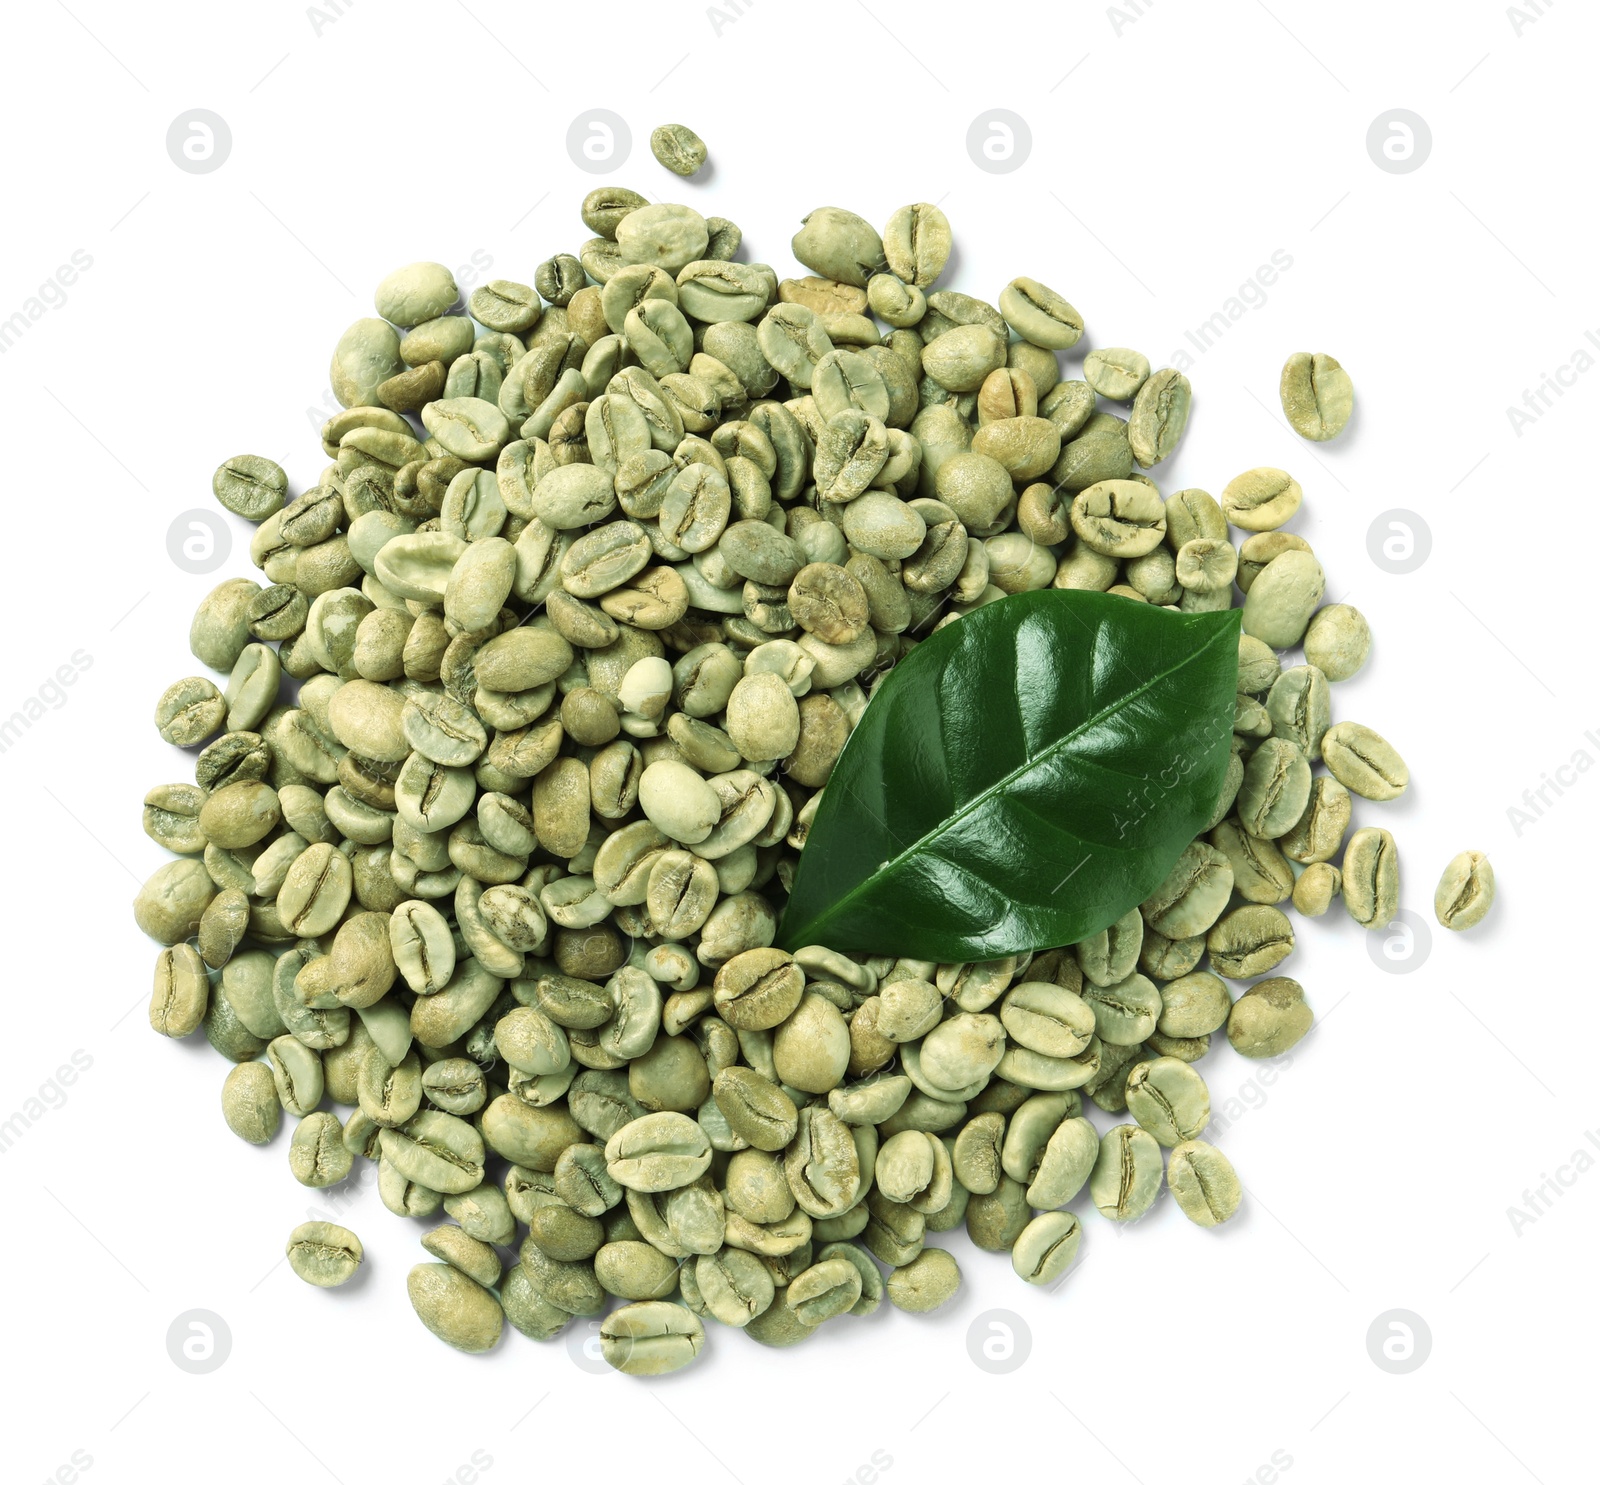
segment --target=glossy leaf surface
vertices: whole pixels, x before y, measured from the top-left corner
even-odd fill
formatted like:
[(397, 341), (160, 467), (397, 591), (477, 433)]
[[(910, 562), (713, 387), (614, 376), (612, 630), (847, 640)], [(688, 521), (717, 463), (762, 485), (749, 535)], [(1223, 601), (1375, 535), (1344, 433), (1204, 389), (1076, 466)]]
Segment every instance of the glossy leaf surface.
[(1076, 942), (1104, 928), (1151, 894), (1214, 811), (1230, 754), (1237, 676), (1238, 609), (1185, 615), (1104, 593), (1053, 589), (1014, 595), (975, 610), (917, 645), (879, 688), (832, 773), (806, 843), (777, 942), (791, 950), (805, 944), (950, 962), (975, 960)]

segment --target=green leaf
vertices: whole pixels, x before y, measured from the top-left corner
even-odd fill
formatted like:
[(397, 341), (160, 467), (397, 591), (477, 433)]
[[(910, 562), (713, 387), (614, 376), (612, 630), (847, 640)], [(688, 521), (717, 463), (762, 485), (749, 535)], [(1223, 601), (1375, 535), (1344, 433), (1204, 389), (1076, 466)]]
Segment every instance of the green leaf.
[(1214, 811), (1231, 751), (1240, 611), (1184, 614), (1097, 592), (1050, 590), (1015, 595), (977, 609), (918, 644), (881, 685), (833, 770), (804, 848), (777, 941), (789, 951), (814, 942), (842, 950), (961, 962), (1074, 943), (1109, 925), (1152, 893)]

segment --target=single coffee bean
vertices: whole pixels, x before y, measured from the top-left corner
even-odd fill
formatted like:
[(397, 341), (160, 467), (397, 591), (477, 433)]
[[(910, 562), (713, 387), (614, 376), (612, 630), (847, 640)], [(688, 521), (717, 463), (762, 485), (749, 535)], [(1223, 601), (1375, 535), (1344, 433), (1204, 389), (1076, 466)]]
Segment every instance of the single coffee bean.
[(1227, 1221), (1237, 1212), (1241, 1199), (1241, 1186), (1231, 1163), (1223, 1152), (1202, 1141), (1188, 1140), (1175, 1146), (1168, 1157), (1167, 1182), (1179, 1207), (1190, 1220), (1200, 1227), (1211, 1227)]
[(487, 1082), (482, 1070), (468, 1058), (460, 1057), (431, 1062), (422, 1072), (421, 1090), (428, 1102), (447, 1113), (464, 1116), (476, 1113), (487, 1102)]
[(1296, 432), (1309, 441), (1321, 442), (1336, 438), (1348, 424), (1353, 409), (1354, 393), (1350, 376), (1337, 360), (1321, 353), (1295, 352), (1285, 362), (1280, 379), (1280, 399), (1286, 417)]
[(1207, 932), (1226, 907), (1234, 887), (1234, 871), (1225, 853), (1201, 841), (1196, 841), (1184, 849), (1165, 881), (1140, 907), (1140, 913), (1149, 927), (1170, 938), (1185, 938)]
[(1442, 926), (1457, 931), (1471, 928), (1483, 920), (1493, 903), (1495, 894), (1494, 871), (1486, 855), (1480, 851), (1470, 850), (1459, 853), (1447, 864), (1436, 890), (1434, 902), (1436, 917)]
[(889, 1276), (886, 1285), (887, 1297), (896, 1308), (913, 1313), (927, 1313), (939, 1309), (955, 1297), (961, 1286), (961, 1273), (955, 1258), (944, 1248), (924, 1248), (922, 1252), (909, 1263), (895, 1268)]
[(347, 1228), (328, 1222), (314, 1221), (301, 1224), (291, 1232), (286, 1249), (290, 1267), (304, 1281), (317, 1287), (328, 1288), (341, 1286), (356, 1275), (363, 1261), (364, 1251), (359, 1238)]
[(483, 1178), (484, 1138), (472, 1125), (443, 1111), (422, 1110), (401, 1127), (383, 1129), (380, 1140), (384, 1158), (405, 1178), (442, 1193), (464, 1192), (473, 1189)]
[(501, 1279), (502, 1264), (493, 1247), (470, 1236), (457, 1226), (445, 1224), (423, 1235), (421, 1242), (424, 1249), (483, 1286), (490, 1289)]
[(882, 241), (884, 256), (891, 271), (908, 284), (926, 289), (936, 281), (946, 266), (952, 247), (952, 233), (947, 217), (936, 205), (917, 203), (896, 209), (886, 225)]
[(1237, 801), (1239, 819), (1247, 833), (1271, 840), (1284, 834), (1298, 822), (1309, 800), (1312, 778), (1310, 764), (1296, 743), (1281, 737), (1271, 737), (1255, 749), (1246, 765)]
[(650, 139), (651, 151), (659, 163), (677, 175), (684, 177), (692, 176), (704, 165), (707, 158), (707, 147), (697, 134), (680, 123), (659, 126), (652, 131)]
[(1171, 1147), (1193, 1138), (1203, 1131), (1210, 1119), (1210, 1099), (1204, 1080), (1188, 1064), (1174, 1057), (1162, 1056), (1149, 1061), (1139, 1061), (1129, 1073), (1125, 1087), (1128, 1110), (1163, 1146)]
[(1141, 468), (1147, 469), (1164, 460), (1174, 451), (1186, 428), (1192, 399), (1191, 384), (1185, 375), (1173, 368), (1163, 368), (1147, 378), (1136, 394), (1127, 427), (1127, 438), (1130, 449)]
[(1314, 779), (1304, 812), (1295, 825), (1276, 842), (1286, 857), (1303, 864), (1330, 860), (1339, 850), (1350, 822), (1352, 809), (1349, 791), (1335, 777), (1319, 776)]
[(1341, 891), (1342, 875), (1339, 869), (1326, 862), (1317, 862), (1309, 865), (1296, 881), (1292, 896), (1295, 907), (1304, 917), (1321, 917)]
[(408, 1294), (416, 1314), (437, 1337), (457, 1349), (473, 1355), (489, 1351), (499, 1342), (506, 1315), (492, 1292), (448, 1263), (435, 1262), (415, 1265), (407, 1277)]
[(1213, 974), (1205, 972), (1193, 972), (1161, 987), (1162, 1010), (1157, 1029), (1166, 1036), (1185, 1038), (1204, 1036), (1220, 1028), (1226, 1021), (1233, 999), (1224, 982)]
[(1273, 906), (1252, 904), (1237, 908), (1223, 917), (1207, 935), (1207, 946), (1215, 972), (1232, 979), (1243, 979), (1267, 972), (1291, 953), (1294, 946), (1294, 929), (1283, 913)]
[(1089, 1120), (1073, 1115), (1063, 1119), (1050, 1134), (1027, 1186), (1026, 1197), (1031, 1206), (1046, 1210), (1060, 1208), (1077, 1195), (1091, 1174), (1098, 1157), (1099, 1137)]
[(1082, 316), (1059, 294), (1034, 279), (1023, 277), (1012, 280), (999, 296), (999, 309), (1007, 325), (1026, 342), (1050, 350), (1071, 349), (1081, 337), (1085, 326)]
[(151, 1026), (160, 1034), (171, 1037), (186, 1037), (199, 1027), (206, 1011), (210, 990), (206, 967), (196, 949), (188, 943), (178, 943), (161, 951), (157, 958), (149, 1014)]
[(157, 704), (155, 715), (156, 727), (163, 740), (179, 747), (194, 747), (222, 727), (226, 717), (227, 708), (222, 696), (213, 683), (203, 678), (193, 677), (175, 683), (164, 691)]
[(1365, 928), (1378, 929), (1387, 927), (1398, 910), (1399, 886), (1398, 852), (1393, 837), (1388, 831), (1373, 827), (1367, 827), (1353, 833), (1346, 847), (1341, 867), (1341, 892), (1350, 915)]
[(1240, 1055), (1255, 1058), (1270, 1058), (1290, 1049), (1310, 1030), (1313, 1018), (1299, 983), (1287, 977), (1273, 977), (1259, 982), (1236, 1001), (1229, 1016), (1227, 1031), (1229, 1041)]
[(1134, 1124), (1121, 1124), (1112, 1127), (1101, 1139), (1098, 1156), (1089, 1180), (1091, 1197), (1101, 1214), (1117, 1221), (1132, 1221), (1143, 1215), (1153, 1204), (1160, 1191), (1163, 1174), (1161, 1147), (1148, 1131)]
[(263, 1063), (245, 1060), (231, 1069), (223, 1085), (222, 1104), (225, 1121), (235, 1134), (253, 1144), (268, 1144), (275, 1137), (281, 1121), (282, 1109), (271, 1070)]
[(160, 866), (143, 885), (133, 901), (134, 916), (140, 930), (164, 944), (175, 946), (194, 935), (217, 889), (205, 866), (192, 858), (182, 858)]
[(1313, 617), (1305, 634), (1304, 647), (1307, 661), (1322, 671), (1328, 681), (1336, 682), (1348, 679), (1358, 673), (1370, 655), (1371, 641), (1370, 628), (1364, 616), (1351, 605), (1335, 604), (1319, 609)]
[(225, 461), (213, 474), (212, 489), (217, 501), (231, 512), (248, 520), (262, 522), (282, 508), (287, 497), (288, 481), (284, 470), (275, 461), (254, 455), (240, 455)]
[(1303, 493), (1299, 483), (1281, 469), (1263, 467), (1240, 474), (1224, 488), (1221, 498), (1223, 512), (1232, 525), (1254, 532), (1272, 531), (1286, 523), (1296, 512), (1302, 503)]
[(626, 1125), (608, 1140), (605, 1149), (608, 1174), (623, 1187), (640, 1192), (666, 1191), (686, 1186), (698, 1178), (710, 1163), (711, 1151), (708, 1139), (697, 1123), (681, 1113), (662, 1112), (644, 1115)]
[(1116, 400), (1130, 400), (1149, 377), (1151, 368), (1148, 358), (1136, 351), (1120, 348), (1098, 348), (1089, 353), (1084, 362), (1084, 378), (1098, 394)]
[(1063, 1275), (1075, 1262), (1081, 1240), (1081, 1227), (1075, 1214), (1068, 1212), (1044, 1212), (1033, 1218), (1018, 1236), (1012, 1250), (1012, 1263), (1015, 1272), (1026, 1282), (1038, 1285), (1050, 1284)]
[(1132, 480), (1112, 478), (1093, 485), (1076, 495), (1072, 503), (1071, 524), (1082, 542), (1093, 550), (1107, 556), (1126, 559), (1145, 555), (1160, 544), (1167, 530), (1160, 498), (1153, 490)]
[(299, 1119), (289, 1147), (289, 1163), (292, 1174), (303, 1185), (320, 1188), (336, 1184), (347, 1177), (353, 1164), (352, 1152), (343, 1143), (343, 1131), (338, 1119), (329, 1112), (310, 1112)]
[(1401, 797), (1409, 782), (1409, 770), (1394, 746), (1370, 728), (1354, 722), (1338, 722), (1325, 732), (1322, 744), (1324, 760), (1335, 778), (1353, 792), (1369, 799), (1385, 801)]
[(611, 1367), (628, 1375), (655, 1376), (678, 1371), (698, 1357), (704, 1344), (704, 1328), (699, 1318), (683, 1306), (663, 1301), (640, 1301), (622, 1306), (605, 1317), (600, 1326), (601, 1356)]
[(1242, 621), (1244, 633), (1275, 649), (1289, 649), (1301, 643), (1312, 615), (1320, 604), (1325, 588), (1325, 577), (1321, 566), (1310, 552), (1291, 549), (1272, 559), (1250, 586), (1244, 607)]
[(759, 1150), (778, 1151), (787, 1147), (794, 1138), (798, 1125), (798, 1116), (794, 1102), (774, 1081), (747, 1067), (729, 1067), (718, 1073), (713, 1082), (712, 1096), (733, 1131)]

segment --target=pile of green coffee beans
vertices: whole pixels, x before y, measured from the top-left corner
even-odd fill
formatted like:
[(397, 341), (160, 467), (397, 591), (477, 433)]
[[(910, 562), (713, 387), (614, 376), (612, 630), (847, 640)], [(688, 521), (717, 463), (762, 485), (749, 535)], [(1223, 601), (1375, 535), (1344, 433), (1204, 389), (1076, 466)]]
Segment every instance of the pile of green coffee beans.
[[(496, 1345), (505, 1322), (540, 1340), (599, 1315), (604, 1356), (626, 1373), (668, 1372), (700, 1353), (707, 1317), (781, 1347), (845, 1313), (937, 1309), (959, 1288), (957, 1263), (929, 1238), (959, 1226), (1037, 1285), (1057, 1280), (1078, 1252), (1080, 1190), (1110, 1220), (1138, 1219), (1166, 1185), (1196, 1224), (1225, 1222), (1241, 1200), (1230, 1161), (1203, 1141), (1210, 1098), (1193, 1065), (1219, 1030), (1249, 1058), (1283, 1053), (1313, 1020), (1295, 980), (1264, 978), (1295, 945), (1284, 903), (1317, 915), (1336, 897), (1372, 929), (1395, 914), (1398, 861), (1387, 831), (1349, 828), (1352, 798), (1394, 799), (1408, 780), (1397, 751), (1365, 725), (1332, 720), (1328, 688), (1367, 660), (1369, 630), (1354, 608), (1323, 605), (1323, 571), (1305, 541), (1278, 530), (1301, 503), (1300, 485), (1275, 468), (1163, 498), (1147, 473), (1173, 450), (1188, 418), (1189, 383), (1130, 350), (1095, 349), (1072, 381), (1057, 362), (1084, 334), (1078, 311), (1042, 283), (1019, 277), (991, 303), (936, 286), (952, 243), (937, 206), (906, 206), (880, 231), (847, 210), (815, 210), (792, 241), (806, 278), (739, 261), (735, 224), (608, 186), (583, 202), (590, 242), (468, 297), (438, 263), (398, 269), (336, 345), (321, 479), (291, 502), (284, 470), (255, 455), (229, 459), (213, 482), (223, 506), (260, 524), (251, 552), (267, 581), (225, 580), (195, 613), (191, 651), (227, 681), (180, 679), (156, 707), (161, 736), (196, 753), (193, 779), (149, 794), (144, 827), (177, 855), (137, 895), (137, 923), (161, 943), (150, 1020), (166, 1036), (204, 1035), (230, 1062), (223, 1114), (242, 1139), (265, 1144), (289, 1115), (291, 1174), (321, 1188), (374, 1161), (381, 1201), (403, 1217), (446, 1215), (408, 1284), (418, 1316), (447, 1343), (474, 1352)], [(1098, 589), (1191, 612), (1244, 604), (1234, 755), (1214, 820), (1148, 902), (1088, 942), (982, 964), (775, 950), (778, 910), (829, 775), (877, 680), (924, 635), (1005, 594), (1048, 586)], [(1284, 373), (1302, 430), (1322, 437), (1350, 408), (1337, 363), (1308, 356)], [(363, 1260), (355, 1235), (325, 1222), (295, 1229), (288, 1259), (308, 1283), (340, 1284)], [(1486, 906), (1487, 863), (1465, 862), (1448, 895), (1458, 919)], [(1099, 1134), (1083, 1100), (1129, 1120)], [(662, 143), (692, 163), (694, 138)]]

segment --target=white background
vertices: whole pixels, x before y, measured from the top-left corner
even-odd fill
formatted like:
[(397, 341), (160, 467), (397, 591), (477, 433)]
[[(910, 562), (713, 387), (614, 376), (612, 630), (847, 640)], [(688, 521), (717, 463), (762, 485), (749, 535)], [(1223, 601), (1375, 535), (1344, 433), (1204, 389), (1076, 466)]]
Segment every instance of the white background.
[[(16, 1481), (498, 1481), (591, 1462), (669, 1482), (1077, 1478), (1096, 1481), (1592, 1480), (1594, 1259), (1600, 1179), (1565, 1165), (1600, 1121), (1592, 1078), (1592, 853), (1600, 779), (1584, 773), (1518, 834), (1507, 811), (1578, 751), (1600, 758), (1593, 666), (1593, 479), (1583, 476), (1600, 376), (1583, 376), (1520, 434), (1506, 413), (1600, 328), (1593, 272), (1593, 7), (1365, 0), (990, 6), (699, 4), (388, 3), (212, 5), (75, 0), (7, 9), (0, 322), (81, 249), (93, 264), (0, 355), (8, 432), (0, 717), (20, 708), (81, 650), (90, 664), (2, 756), (7, 904), (0, 1117), (37, 1115), (4, 1150), (7, 1373), (0, 1476)], [(1270, 1088), (1224, 1044), (1203, 1064), (1249, 1196), (1233, 1225), (1202, 1233), (1167, 1201), (1122, 1233), (1089, 1210), (1079, 1266), (1050, 1294), (952, 1236), (967, 1282), (945, 1314), (835, 1321), (803, 1348), (775, 1353), (718, 1328), (696, 1367), (653, 1384), (583, 1371), (562, 1341), (461, 1357), (422, 1330), (403, 1294), (421, 1228), (383, 1211), (372, 1180), (341, 1206), (292, 1182), (285, 1145), (251, 1149), (225, 1130), (217, 1102), (226, 1065), (205, 1045), (154, 1038), (144, 1015), (153, 950), (129, 919), (135, 885), (164, 858), (138, 825), (142, 792), (191, 768), (148, 722), (161, 688), (195, 669), (185, 638), (194, 604), (221, 577), (248, 571), (246, 526), (214, 576), (187, 575), (167, 558), (168, 524), (210, 501), (213, 466), (246, 449), (280, 459), (299, 491), (325, 463), (315, 438), (332, 344), (387, 269), (423, 257), (517, 279), (586, 238), (576, 205), (597, 180), (568, 159), (568, 126), (597, 107), (628, 120), (633, 156), (611, 180), (736, 218), (750, 257), (795, 272), (786, 244), (804, 211), (838, 203), (881, 223), (902, 202), (940, 201), (960, 242), (949, 284), (991, 298), (1019, 272), (1057, 286), (1088, 318), (1090, 344), (1139, 346), (1160, 366), (1279, 249), (1293, 266), (1194, 363), (1195, 416), (1160, 484), (1213, 489), (1252, 464), (1286, 465), (1307, 490), (1296, 524), (1378, 636), (1368, 671), (1335, 693), (1336, 714), (1374, 724), (1404, 751), (1415, 782), (1402, 803), (1359, 809), (1400, 838), (1406, 907), (1431, 924), (1431, 888), (1454, 851), (1487, 849), (1502, 883), (1492, 922), (1464, 937), (1435, 931), (1410, 973), (1385, 973), (1342, 910), (1304, 928), (1292, 963), (1322, 1021)], [(1277, 369), (1296, 348), (1333, 352), (1354, 375), (1360, 411), (1344, 439), (1313, 448), (1288, 433), (1276, 408)], [(286, 1232), (316, 1207), (342, 1213), (367, 1242), (368, 1272), (348, 1293), (311, 1290), (279, 1263)], [(967, 153), (968, 125), (998, 106), (1028, 122), (1032, 155), (1011, 174), (984, 173)], [(167, 155), (168, 126), (198, 107), (227, 120), (232, 154), (211, 174), (184, 173)], [(1424, 518), (1432, 555), (1409, 576), (1384, 572), (1368, 554), (1368, 527), (1394, 507)], [(1026, 1365), (994, 1377), (968, 1359), (968, 1328), (989, 1309), (1012, 1311), (1032, 1336)], [(194, 1308), (223, 1318), (232, 1350), (219, 1370), (192, 1376), (168, 1359), (168, 1326)], [(1431, 157), (1411, 174), (1383, 171), (1367, 152), (1368, 126), (1401, 107), (1431, 126)], [(1368, 1327), (1393, 1308), (1420, 1315), (1432, 1335), (1425, 1365), (1393, 1376), (1369, 1357)], [(711, 178), (682, 185), (648, 156), (648, 129), (681, 118), (708, 140)], [(1519, 1231), (1507, 1211), (1559, 1170), (1573, 1183)], [(76, 1052), (89, 1070), (29, 1105)]]

